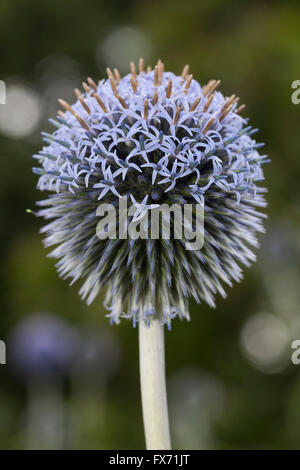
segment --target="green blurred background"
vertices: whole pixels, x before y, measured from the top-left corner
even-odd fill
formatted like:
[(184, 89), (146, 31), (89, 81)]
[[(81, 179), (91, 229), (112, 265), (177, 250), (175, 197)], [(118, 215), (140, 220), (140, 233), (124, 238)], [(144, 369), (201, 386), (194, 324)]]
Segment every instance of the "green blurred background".
[[(137, 332), (125, 319), (119, 326), (109, 327), (100, 298), (88, 309), (77, 294), (78, 285), (71, 287), (57, 276), (53, 261), (47, 257), (38, 232), (43, 222), (26, 213), (41, 196), (35, 189), (37, 178), (31, 172), (32, 156), (41, 146), (40, 132), (51, 128), (47, 120), (56, 114), (58, 97), (73, 101), (73, 89), (89, 76), (99, 79), (104, 76), (106, 66), (118, 66), (122, 73), (127, 72), (129, 60), (142, 56), (152, 65), (160, 57), (167, 68), (178, 73), (189, 62), (195, 78), (203, 83), (213, 78), (222, 80), (221, 90), (226, 95), (236, 93), (247, 106), (243, 114), (260, 129), (259, 140), (266, 142), (265, 150), (273, 160), (265, 169), (267, 185), (269, 189), (267, 234), (262, 236), (257, 265), (245, 271), (245, 281), (228, 291), (227, 300), (218, 299), (217, 309), (213, 310), (204, 305), (191, 304), (191, 323), (174, 320), (172, 331), (166, 333), (167, 376), (172, 435), (174, 448), (191, 449), (300, 448), (300, 367), (291, 363), (291, 342), (300, 337), (300, 290), (299, 143), (300, 107), (291, 103), (291, 82), (300, 78), (300, 2), (255, 1), (145, 0), (141, 1), (101, 0), (38, 0), (0, 0), (0, 77), (7, 85), (7, 105), (0, 105), (0, 137), (1, 161), (0, 207), (1, 211), (0, 338), (7, 343), (7, 365), (0, 365), (0, 449), (22, 448), (135, 449), (144, 447), (139, 390)], [(64, 320), (76, 338), (85, 337), (86, 362), (73, 361), (61, 376), (46, 380), (20, 375), (10, 355), (11, 336), (21, 324), (44, 312)]]

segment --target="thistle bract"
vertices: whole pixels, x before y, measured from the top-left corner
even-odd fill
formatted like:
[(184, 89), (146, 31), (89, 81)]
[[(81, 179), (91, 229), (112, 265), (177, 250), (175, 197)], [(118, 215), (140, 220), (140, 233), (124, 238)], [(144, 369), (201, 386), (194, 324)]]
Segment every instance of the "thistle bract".
[[(53, 192), (40, 205), (39, 216), (53, 220), (41, 230), (46, 233), (45, 246), (57, 245), (50, 255), (59, 259), (56, 266), (60, 275), (73, 281), (84, 279), (80, 294), (90, 304), (104, 286), (107, 290), (105, 304), (112, 322), (118, 323), (122, 316), (136, 321), (149, 320), (156, 315), (169, 326), (173, 317), (189, 318), (188, 299), (193, 296), (198, 303), (202, 300), (214, 307), (217, 292), (225, 297), (224, 284), (231, 285), (242, 278), (241, 267), (250, 265), (255, 259), (253, 248), (257, 247), (256, 233), (263, 231), (261, 208), (265, 206), (263, 194), (265, 190), (257, 185), (263, 180), (262, 164), (268, 161), (266, 155), (260, 155), (258, 149), (262, 146), (253, 139), (255, 131), (240, 114), (244, 106), (238, 107), (236, 95), (226, 98), (217, 89), (220, 81), (212, 80), (202, 87), (189, 73), (187, 65), (180, 76), (165, 71), (161, 61), (152, 69), (145, 70), (142, 59), (137, 70), (131, 63), (131, 73), (122, 78), (117, 70), (108, 70), (108, 79), (95, 83), (91, 78), (83, 85), (84, 91), (75, 90), (77, 101), (71, 106), (63, 100), (58, 100), (64, 109), (52, 123), (57, 127), (53, 134), (43, 134), (46, 144), (36, 157), (42, 166), (33, 170), (39, 175), (38, 189)], [(117, 208), (119, 199), (125, 197), (141, 214), (163, 204), (204, 204), (204, 244), (201, 250), (188, 251), (184, 239), (98, 239), (96, 229), (99, 218), (96, 213), (99, 203), (108, 203)]]

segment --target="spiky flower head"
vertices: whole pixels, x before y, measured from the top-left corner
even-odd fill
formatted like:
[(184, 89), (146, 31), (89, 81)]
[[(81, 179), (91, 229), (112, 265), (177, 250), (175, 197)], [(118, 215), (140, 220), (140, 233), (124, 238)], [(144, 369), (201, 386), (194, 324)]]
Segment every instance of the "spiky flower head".
[[(190, 74), (187, 65), (180, 76), (164, 71), (163, 63), (159, 60), (153, 71), (150, 67), (145, 70), (142, 58), (137, 69), (131, 62), (131, 73), (122, 78), (117, 69), (107, 69), (108, 79), (95, 83), (90, 77), (83, 85), (84, 91), (75, 90), (77, 101), (71, 106), (63, 100), (59, 100), (65, 112), (59, 111), (56, 120), (50, 120), (58, 128), (51, 134), (43, 134), (46, 144), (36, 157), (42, 166), (33, 170), (39, 175), (38, 189), (53, 192), (40, 205), (39, 216), (52, 220), (42, 231), (46, 233), (45, 243), (47, 247), (57, 245), (50, 255), (59, 259), (56, 266), (61, 276), (72, 280), (85, 279), (79, 293), (90, 305), (102, 288), (107, 287), (106, 304), (111, 322), (119, 323), (121, 316), (137, 321), (149, 320), (157, 313), (168, 326), (174, 316), (189, 319), (188, 298), (193, 297), (214, 307), (217, 292), (225, 297), (224, 285), (242, 279), (241, 265), (247, 266), (256, 259), (252, 249), (257, 246), (256, 233), (263, 231), (261, 207), (265, 206), (263, 194), (265, 190), (257, 185), (263, 178), (262, 164), (268, 161), (265, 155), (259, 155), (258, 148), (263, 144), (257, 144), (252, 135), (256, 132), (240, 114), (244, 107), (237, 105), (238, 99), (235, 95), (225, 98), (222, 93), (216, 90), (221, 82), (212, 80), (202, 87)], [(110, 203), (117, 207), (120, 198), (125, 198), (142, 213), (160, 205), (204, 203), (204, 244), (201, 250), (188, 251), (183, 239), (98, 239), (96, 229), (99, 218), (95, 213), (100, 202)]]

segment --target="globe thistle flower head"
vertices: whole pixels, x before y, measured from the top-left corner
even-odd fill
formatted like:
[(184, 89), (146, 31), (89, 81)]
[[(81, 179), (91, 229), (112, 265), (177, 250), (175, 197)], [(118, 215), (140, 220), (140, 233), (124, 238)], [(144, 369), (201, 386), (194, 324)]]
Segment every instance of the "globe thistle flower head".
[[(83, 85), (83, 92), (75, 90), (77, 100), (72, 106), (60, 99), (64, 112), (59, 111), (56, 119), (50, 121), (57, 127), (53, 134), (43, 134), (46, 144), (36, 157), (41, 165), (33, 171), (39, 175), (38, 189), (52, 192), (40, 205), (39, 216), (52, 220), (42, 231), (46, 234), (45, 243), (47, 247), (57, 245), (50, 255), (59, 259), (56, 266), (60, 275), (73, 281), (84, 279), (80, 294), (90, 304), (105, 286), (107, 290), (105, 303), (112, 323), (118, 323), (121, 317), (131, 318), (134, 324), (141, 320), (149, 321), (156, 315), (170, 326), (173, 317), (189, 318), (188, 303), (189, 296), (214, 306), (217, 292), (225, 297), (224, 284), (231, 285), (242, 278), (242, 265), (248, 266), (256, 259), (252, 249), (257, 247), (256, 233), (263, 232), (261, 207), (265, 207), (264, 190), (258, 183), (263, 180), (262, 164), (268, 161), (266, 155), (260, 155), (258, 149), (262, 146), (253, 139), (255, 131), (240, 114), (245, 106), (238, 106), (238, 99), (234, 94), (227, 99), (217, 89), (221, 81), (212, 80), (202, 87), (190, 74), (187, 65), (180, 76), (165, 71), (160, 60), (153, 70), (146, 68), (141, 58), (138, 69), (131, 62), (131, 73), (122, 78), (117, 69), (107, 69), (108, 77), (97, 84), (90, 78)], [(99, 239), (96, 234), (98, 219), (96, 212), (100, 203), (111, 203), (117, 210), (118, 224), (121, 225), (118, 207), (121, 198), (127, 198), (128, 204), (137, 208), (135, 218), (165, 204), (204, 204), (204, 245), (200, 250), (187, 251), (184, 239)]]
[(31, 315), (19, 323), (13, 331), (9, 340), (10, 359), (13, 367), (20, 377), (28, 379), (33, 378), (39, 378), (39, 380), (47, 380), (52, 379), (66, 375), (71, 365), (74, 352), (74, 336), (72, 331), (66, 323), (56, 316), (44, 313), (40, 313)]

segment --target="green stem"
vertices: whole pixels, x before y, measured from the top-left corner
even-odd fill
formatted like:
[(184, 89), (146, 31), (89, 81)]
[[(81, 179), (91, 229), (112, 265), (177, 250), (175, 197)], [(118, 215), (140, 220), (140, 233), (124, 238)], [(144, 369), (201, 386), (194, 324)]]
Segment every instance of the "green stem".
[(139, 340), (140, 362), (140, 377), (142, 401), (143, 417), (147, 450), (167, 450), (171, 449), (169, 426), (166, 389), (165, 370), (164, 333), (164, 327), (158, 320), (152, 319), (150, 326), (146, 326), (143, 322), (139, 322)]

